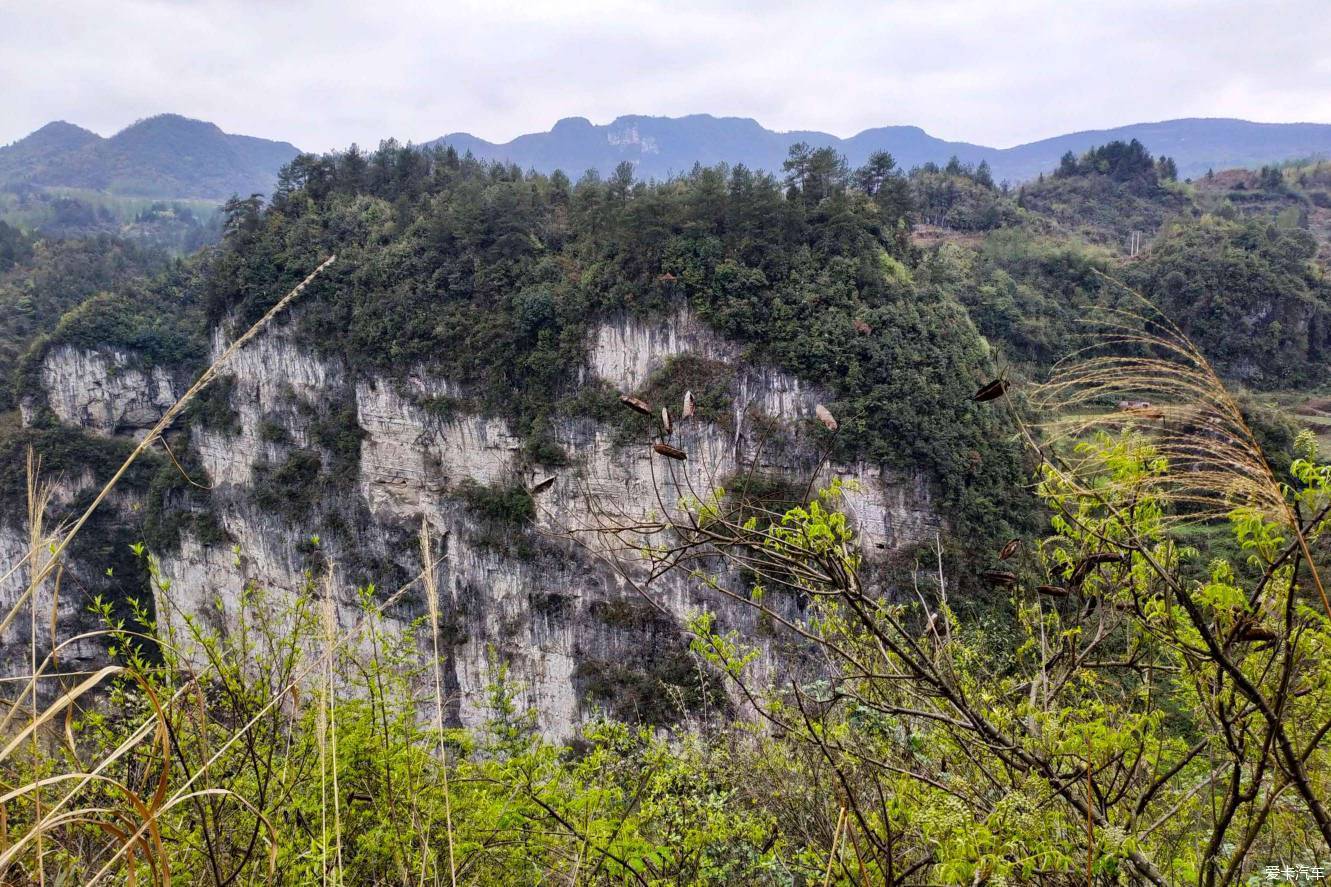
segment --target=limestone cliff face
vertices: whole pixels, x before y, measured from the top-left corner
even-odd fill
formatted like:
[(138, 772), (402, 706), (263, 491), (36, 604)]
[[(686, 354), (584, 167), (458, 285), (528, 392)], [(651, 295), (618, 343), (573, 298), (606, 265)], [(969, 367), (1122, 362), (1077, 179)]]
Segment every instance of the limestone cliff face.
[[(712, 490), (751, 465), (804, 482), (813, 474), (850, 480), (846, 501), (870, 558), (931, 538), (939, 523), (924, 479), (868, 464), (823, 465), (814, 446), (814, 405), (825, 398), (817, 388), (779, 371), (746, 363), (740, 349), (682, 313), (650, 324), (625, 318), (603, 323), (592, 334), (583, 382), (603, 381), (623, 392), (639, 391), (675, 357), (699, 356), (730, 375), (734, 397), (727, 414), (681, 424), (672, 441), (690, 454), (686, 463), (667, 462), (614, 427), (581, 416), (556, 420), (552, 432), (570, 460), (558, 469), (528, 463), (519, 440), (500, 418), (458, 411), (466, 392), (423, 368), (394, 376), (354, 375), (339, 360), (317, 355), (279, 325), (248, 345), (225, 367), (234, 422), (228, 428), (190, 427), (192, 444), (208, 478), (210, 508), (228, 541), (208, 543), (186, 532), (176, 548), (159, 555), (166, 588), (158, 615), (178, 626), (187, 612), (225, 631), (247, 582), (289, 597), (308, 586), (311, 564), (331, 562), (344, 578), (358, 570), (378, 576), (380, 601), (421, 573), (415, 536), (423, 519), (439, 544), (438, 576), (446, 625), (448, 714), (455, 723), (474, 724), (484, 718), (484, 692), (500, 660), (546, 733), (564, 736), (600, 706), (626, 714), (644, 701), (623, 692), (687, 662), (681, 623), (704, 608), (753, 637), (763, 636), (753, 613), (677, 576), (645, 586), (649, 602), (632, 585), (645, 577), (611, 571), (600, 557), (609, 541), (588, 530), (607, 514), (642, 514)], [(60, 349), (49, 357), (42, 377), (51, 408), (62, 421), (102, 433), (124, 433), (140, 426), (176, 392), (166, 376), (129, 369), (128, 357)], [(308, 509), (295, 517), (263, 501), (264, 469), (307, 449), (331, 458), (314, 427), (330, 415), (353, 417), (360, 450), (346, 482), (310, 491)], [(554, 482), (537, 494), (534, 526), (496, 526), (478, 517), (458, 495), (464, 485), (532, 484), (553, 474)], [(385, 613), (391, 631), (406, 632), (425, 611), (423, 594), (415, 583)], [(349, 630), (360, 618), (356, 591), (337, 582), (338, 622)], [(773, 645), (759, 666), (774, 676), (787, 660)], [(225, 332), (218, 330), (213, 349), (223, 348)], [(316, 558), (309, 537), (321, 534)], [(738, 577), (722, 576), (739, 591)]]
[[(703, 425), (697, 433), (701, 460), (690, 459), (696, 476), (722, 477), (753, 465), (806, 480), (813, 470), (814, 447), (806, 440), (817, 403), (831, 400), (827, 392), (779, 370), (746, 362), (737, 344), (720, 338), (690, 316), (682, 313), (655, 325), (622, 321), (599, 326), (591, 353), (591, 371), (624, 392), (637, 390), (672, 358), (692, 354), (731, 367), (736, 384), (731, 435), (722, 434), (717, 425)], [(869, 556), (929, 540), (941, 521), (931, 506), (928, 486), (922, 475), (897, 473), (878, 465), (860, 463), (825, 466), (815, 481), (824, 484), (833, 476), (854, 482), (846, 485), (843, 506), (855, 519), (862, 543)], [(775, 435), (764, 419), (777, 419)], [(641, 461), (648, 458), (645, 450), (634, 451)]]
[[(5, 565), (0, 575), (0, 616), (15, 613), (15, 618), (0, 630), (0, 677), (11, 682), (10, 689), (16, 692), (35, 673), (48, 675), (37, 680), (38, 696), (47, 701), (60, 694), (62, 687), (49, 675), (54, 672), (85, 672), (106, 663), (106, 643), (99, 618), (88, 609), (93, 597), (107, 591), (106, 565), (99, 560), (102, 546), (91, 541), (104, 527), (94, 520), (87, 535), (77, 540), (62, 568), (34, 587), (34, 573), (41, 574), (49, 563), (49, 544), (43, 541), (34, 546), (26, 527), (11, 523), (0, 523), (0, 563)], [(83, 470), (44, 480), (52, 486), (49, 512), (64, 513), (99, 482), (90, 471)], [(108, 498), (106, 517), (138, 510), (143, 504), (138, 498), (118, 491)], [(45, 528), (47, 535), (57, 528), (48, 523)]]
[[(50, 350), (42, 361), (40, 376), (46, 403), (61, 422), (84, 428), (99, 434), (132, 433), (150, 428), (175, 401), (182, 392), (164, 370), (158, 367), (146, 371), (135, 366), (131, 355), (120, 349), (77, 350), (69, 346), (60, 346)], [(31, 422), (35, 399), (29, 397), (24, 399), (23, 412), (25, 421)]]

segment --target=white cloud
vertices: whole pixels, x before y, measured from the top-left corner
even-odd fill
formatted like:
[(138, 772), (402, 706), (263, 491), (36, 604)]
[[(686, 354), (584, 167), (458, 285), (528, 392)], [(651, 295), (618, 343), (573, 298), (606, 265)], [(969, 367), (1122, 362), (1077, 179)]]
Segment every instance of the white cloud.
[(581, 115), (603, 123), (622, 113), (679, 114), (700, 112), (752, 116), (773, 129), (823, 129), (844, 136), (878, 124), (915, 124), (944, 137), (1004, 146), (1067, 131), (1182, 116), (1331, 121), (1331, 22), (1322, 0), (1252, 3), (1127, 0), (1116, 2), (917, 0), (789, 0), (725, 4), (691, 0), (390, 2), (273, 0), (123, 0), (112, 7), (92, 0), (40, 3), (0, 3), (0, 144), (59, 117), (108, 134), (140, 117), (171, 110), (216, 122), (229, 131), (286, 139), (310, 149), (375, 144), (382, 136), (421, 141), (461, 129), (496, 141), (548, 127), (561, 116)]

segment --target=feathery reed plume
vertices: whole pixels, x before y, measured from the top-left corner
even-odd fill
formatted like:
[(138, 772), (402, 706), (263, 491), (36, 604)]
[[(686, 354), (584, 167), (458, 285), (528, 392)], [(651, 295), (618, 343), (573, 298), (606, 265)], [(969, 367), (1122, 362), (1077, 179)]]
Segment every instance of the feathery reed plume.
[(457, 882), (447, 755), (443, 730), (443, 701), (440, 650), (440, 613), (437, 581), (428, 521), (422, 514), (420, 534), (420, 545), (424, 580), (432, 632), (433, 650), (432, 668), (435, 694), (435, 728), (438, 739), (438, 751), (442, 773), (444, 793), (444, 806), (450, 881), (451, 887), (456, 887)]
[(1057, 364), (1047, 382), (1033, 388), (1032, 405), (1055, 418), (1042, 425), (1045, 452), (1057, 448), (1071, 478), (1082, 476), (1073, 448), (1060, 446), (1097, 431), (1141, 430), (1171, 469), (1146, 478), (1146, 484), (1182, 507), (1169, 518), (1176, 522), (1191, 522), (1224, 516), (1243, 506), (1287, 529), (1295, 538), (1329, 617), (1331, 608), (1299, 518), (1233, 395), (1200, 350), (1141, 294), (1104, 274), (1103, 279), (1126, 290), (1142, 307), (1140, 312), (1112, 308), (1093, 323), (1103, 330), (1098, 342)]

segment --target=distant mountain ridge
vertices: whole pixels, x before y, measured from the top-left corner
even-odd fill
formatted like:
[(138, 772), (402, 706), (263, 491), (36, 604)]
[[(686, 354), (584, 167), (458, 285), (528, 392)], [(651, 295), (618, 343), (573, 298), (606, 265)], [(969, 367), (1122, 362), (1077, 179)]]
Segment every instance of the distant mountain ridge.
[(280, 169), (300, 152), (293, 144), (225, 133), (214, 124), (168, 113), (141, 120), (108, 138), (63, 121), (52, 122), (24, 138), (0, 149), (0, 186), (27, 184), (36, 186), (82, 188), (125, 196), (224, 199), (234, 194), (271, 193)]
[(1154, 154), (1174, 157), (1182, 177), (1197, 177), (1210, 170), (1257, 166), (1289, 160), (1331, 155), (1331, 124), (1266, 124), (1226, 118), (1187, 118), (1066, 134), (1004, 149), (940, 139), (915, 126), (891, 126), (866, 130), (845, 140), (819, 131), (774, 132), (751, 119), (699, 114), (676, 118), (624, 115), (603, 126), (579, 117), (561, 119), (549, 132), (524, 135), (498, 145), (466, 133), (451, 133), (426, 144), (447, 144), (482, 159), (506, 161), (547, 173), (559, 168), (574, 177), (591, 168), (607, 174), (621, 161), (633, 162), (640, 178), (662, 178), (689, 170), (694, 164), (743, 163), (751, 168), (778, 172), (790, 146), (799, 142), (838, 149), (852, 165), (860, 165), (873, 151), (888, 150), (905, 169), (928, 162), (944, 163), (954, 155), (966, 163), (988, 162), (996, 179), (1018, 183), (1052, 170), (1069, 149), (1077, 154), (1114, 140), (1138, 139)]
[[(861, 165), (873, 151), (888, 150), (905, 170), (928, 162), (945, 163), (952, 155), (971, 165), (988, 161), (995, 179), (1018, 183), (1054, 169), (1067, 150), (1079, 154), (1115, 139), (1139, 139), (1153, 154), (1173, 156), (1183, 177), (1198, 177), (1210, 169), (1252, 167), (1294, 159), (1331, 156), (1331, 124), (1266, 124), (1226, 118), (1188, 118), (1071, 133), (1003, 149), (938, 138), (913, 125), (872, 128), (846, 139), (818, 131), (775, 132), (752, 119), (698, 114), (675, 118), (629, 115), (600, 126), (580, 117), (560, 119), (549, 132), (530, 133), (498, 145), (467, 133), (451, 133), (425, 145), (449, 145), (482, 159), (511, 162), (546, 173), (559, 169), (575, 177), (592, 168), (607, 176), (621, 161), (631, 162), (640, 178), (663, 178), (690, 170), (694, 165), (739, 164), (778, 173), (792, 143), (835, 148), (853, 165)], [(143, 119), (108, 138), (64, 121), (54, 121), (0, 150), (0, 188), (21, 185), (79, 188), (132, 197), (224, 199), (234, 194), (271, 193), (280, 169), (300, 152), (291, 143), (225, 133), (214, 124), (171, 113)]]

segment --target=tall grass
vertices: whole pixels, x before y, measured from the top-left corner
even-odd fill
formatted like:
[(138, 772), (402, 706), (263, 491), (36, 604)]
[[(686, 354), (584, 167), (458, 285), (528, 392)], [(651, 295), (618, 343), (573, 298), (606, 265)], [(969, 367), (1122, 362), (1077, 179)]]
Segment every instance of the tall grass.
[[(38, 779), (0, 795), (4, 810), (3, 849), (0, 853), (0, 878), (10, 879), (13, 867), (31, 844), (31, 862), (26, 875), (40, 884), (46, 884), (46, 836), (66, 824), (90, 822), (109, 835), (116, 850), (88, 883), (101, 881), (122, 857), (127, 860), (127, 879), (135, 879), (134, 858), (142, 856), (162, 883), (170, 883), (169, 864), (157, 825), (158, 814), (199, 795), (185, 791), (206, 769), (206, 765), (169, 799), (166, 794), (173, 749), (161, 704), (145, 684), (154, 711), (121, 745), (90, 770), (42, 776), (43, 751), (41, 730), (62, 713), (71, 714), (75, 705), (109, 678), (124, 671), (120, 666), (106, 666), (62, 693), (44, 707), (39, 704), (39, 682), (60, 675), (44, 673), (48, 667), (57, 664), (61, 645), (56, 642), (55, 622), (62, 557), (82, 529), (136, 461), (215, 378), (231, 357), (290, 305), (336, 257), (330, 256), (229, 345), (144, 437), (70, 527), (52, 535), (46, 532), (45, 517), (53, 489), (40, 480), (40, 465), (33, 453), (28, 456), (27, 479), (29, 540), (25, 558), (29, 582), (0, 623), (2, 633), (27, 609), (30, 631), (28, 683), (19, 698), (28, 698), (28, 722), (0, 753), (1, 765), (26, 741)], [(127, 784), (102, 775), (115, 761), (131, 754), (150, 733), (159, 741), (161, 774), (148, 799)], [(39, 663), (37, 646), (41, 591), (53, 578), (55, 591), (50, 602), (51, 648), (43, 662)], [(67, 806), (93, 783), (114, 789), (120, 804), (67, 810)], [(32, 805), (27, 829), (16, 838), (10, 830), (8, 806), (20, 798)], [(72, 783), (74, 787), (48, 805), (45, 801), (47, 789)], [(0, 728), (7, 728), (18, 705), (13, 705)], [(227, 793), (219, 789), (203, 789), (206, 794)], [(70, 748), (71, 756), (77, 761), (77, 749)]]

